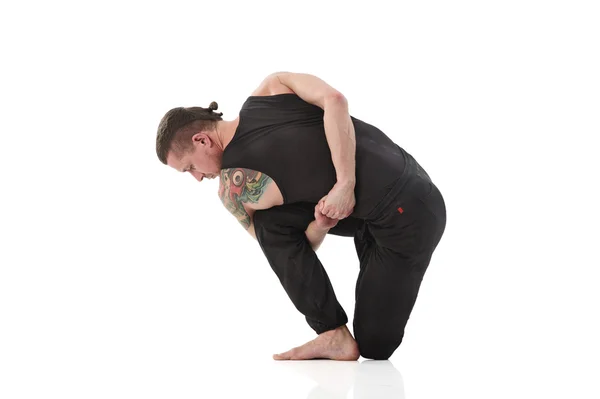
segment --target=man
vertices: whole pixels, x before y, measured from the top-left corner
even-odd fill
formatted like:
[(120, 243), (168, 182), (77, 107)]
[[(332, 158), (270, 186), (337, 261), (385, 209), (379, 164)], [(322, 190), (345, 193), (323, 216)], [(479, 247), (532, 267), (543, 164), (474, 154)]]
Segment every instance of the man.
[[(208, 107), (173, 108), (160, 121), (157, 136), (157, 154), (161, 161), (179, 171), (190, 173), (199, 181), (220, 176), (219, 195), (224, 205), (258, 242), (289, 297), (317, 334), (314, 340), (281, 354), (273, 355), (276, 360), (325, 358), (339, 360), (356, 360), (360, 356), (378, 360), (388, 359), (400, 344), (424, 274), (445, 229), (446, 211), (442, 195), (415, 159), (375, 127), (349, 115), (347, 100), (341, 93), (316, 76), (298, 73), (280, 72), (269, 75), (247, 99), (235, 121), (224, 121), (214, 102)], [(346, 326), (348, 318), (337, 300), (328, 276), (315, 253), (327, 234), (353, 237), (360, 264), (352, 335)]]

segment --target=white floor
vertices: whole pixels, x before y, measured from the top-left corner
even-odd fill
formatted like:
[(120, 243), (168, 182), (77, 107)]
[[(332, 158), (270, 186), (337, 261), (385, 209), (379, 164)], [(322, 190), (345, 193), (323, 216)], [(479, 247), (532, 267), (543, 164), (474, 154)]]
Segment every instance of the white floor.
[(112, 398), (179, 398), (284, 398), (288, 399), (345, 398), (365, 399), (394, 398), (424, 399), (429, 398), (599, 398), (598, 359), (594, 354), (594, 349), (572, 342), (561, 349), (545, 347), (542, 353), (536, 353), (540, 348), (534, 341), (510, 348), (492, 342), (500, 337), (490, 337), (490, 345), (484, 346), (478, 340), (459, 339), (453, 344), (435, 339), (428, 343), (414, 340), (389, 361), (374, 361), (362, 359), (354, 362), (340, 362), (324, 360), (279, 362), (270, 359), (268, 348), (276, 345), (261, 343), (252, 346), (250, 341), (234, 342), (229, 335), (219, 342), (190, 342), (190, 333), (182, 333), (180, 340), (161, 334), (127, 330), (126, 323), (122, 331), (106, 329), (90, 335), (80, 335), (81, 331), (66, 332), (62, 339), (42, 334), (44, 326), (40, 325), (40, 333), (24, 332), (22, 336), (4, 340), (0, 346), (0, 399), (33, 398)]
[[(391, 361), (383, 361), (361, 360), (354, 362), (340, 362), (324, 360), (314, 360), (305, 362), (299, 361), (282, 362), (272, 366), (272, 375), (278, 377), (278, 383), (265, 386), (261, 394), (256, 396), (278, 398), (282, 397), (315, 399), (320, 398), (347, 398), (364, 399), (395, 398), (402, 399), (406, 397), (402, 375)], [(298, 387), (293, 389), (289, 387)]]

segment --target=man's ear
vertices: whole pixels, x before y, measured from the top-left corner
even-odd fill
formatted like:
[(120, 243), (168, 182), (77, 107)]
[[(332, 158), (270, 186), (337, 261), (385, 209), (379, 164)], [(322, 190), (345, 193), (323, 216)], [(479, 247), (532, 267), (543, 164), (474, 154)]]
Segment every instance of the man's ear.
[(194, 144), (210, 144), (210, 139), (206, 134), (202, 132), (198, 132), (192, 136), (192, 140)]

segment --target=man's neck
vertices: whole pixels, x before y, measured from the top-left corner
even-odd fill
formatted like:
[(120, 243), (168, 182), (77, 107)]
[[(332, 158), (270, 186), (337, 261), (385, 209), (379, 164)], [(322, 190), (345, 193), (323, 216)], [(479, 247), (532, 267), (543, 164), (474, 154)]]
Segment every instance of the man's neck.
[(216, 140), (221, 150), (224, 150), (231, 141), (235, 133), (239, 123), (239, 117), (234, 120), (230, 121), (221, 121), (217, 122), (216, 133)]

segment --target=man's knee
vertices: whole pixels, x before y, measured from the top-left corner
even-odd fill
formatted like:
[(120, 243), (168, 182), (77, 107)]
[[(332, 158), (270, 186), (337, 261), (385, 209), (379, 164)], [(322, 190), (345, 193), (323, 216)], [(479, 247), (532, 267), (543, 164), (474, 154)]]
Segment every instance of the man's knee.
[(399, 346), (402, 341), (402, 336), (396, 337), (385, 336), (381, 334), (356, 334), (356, 339), (361, 356), (368, 359), (379, 360), (388, 360)]

